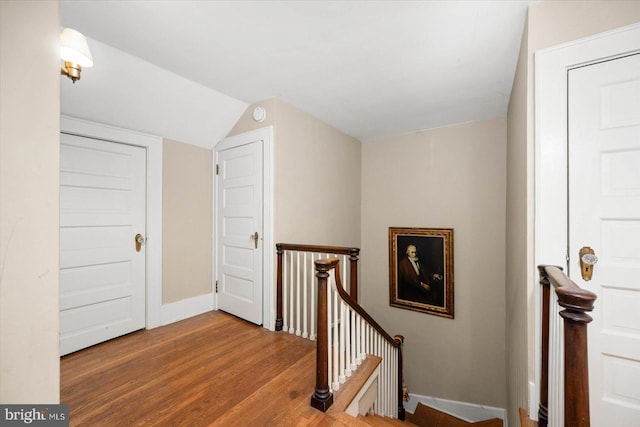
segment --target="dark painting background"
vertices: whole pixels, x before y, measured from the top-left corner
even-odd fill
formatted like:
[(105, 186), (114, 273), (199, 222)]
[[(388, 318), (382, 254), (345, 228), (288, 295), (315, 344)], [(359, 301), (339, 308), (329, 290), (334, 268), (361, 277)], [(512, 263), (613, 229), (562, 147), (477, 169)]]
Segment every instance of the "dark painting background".
[(437, 236), (425, 236), (397, 235), (397, 254), (396, 265), (398, 265), (401, 259), (407, 256), (406, 253), (407, 247), (412, 244), (416, 246), (417, 250), (417, 255), (420, 260), (427, 268), (431, 273), (444, 275), (444, 238)]

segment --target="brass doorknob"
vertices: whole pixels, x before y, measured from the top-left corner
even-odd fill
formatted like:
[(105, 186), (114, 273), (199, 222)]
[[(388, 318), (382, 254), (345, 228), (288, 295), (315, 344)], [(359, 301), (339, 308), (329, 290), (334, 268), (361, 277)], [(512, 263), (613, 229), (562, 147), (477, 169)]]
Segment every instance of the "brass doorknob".
[(135, 244), (136, 250), (138, 253), (141, 249), (142, 244), (145, 242), (145, 238), (139, 232), (135, 237)]
[(598, 259), (593, 249), (589, 247), (585, 246), (580, 249), (579, 254), (581, 273), (583, 280), (587, 281), (591, 280), (594, 266), (598, 261)]
[(257, 231), (251, 236), (250, 237), (254, 240), (254, 244), (256, 250), (258, 247), (258, 245), (259, 235)]

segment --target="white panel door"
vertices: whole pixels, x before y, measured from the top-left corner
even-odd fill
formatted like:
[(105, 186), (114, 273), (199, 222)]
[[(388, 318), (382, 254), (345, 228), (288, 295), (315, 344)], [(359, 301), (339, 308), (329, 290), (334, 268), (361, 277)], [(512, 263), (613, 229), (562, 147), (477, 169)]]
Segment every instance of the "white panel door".
[(256, 324), (262, 324), (263, 318), (262, 308), (263, 294), (262, 272), (263, 198), (262, 141), (255, 141), (247, 144), (217, 152), (218, 177), (217, 182), (217, 220), (218, 240), (217, 255), (218, 263), (217, 286), (218, 308)]
[(146, 149), (84, 137), (61, 134), (60, 169), (60, 348), (63, 355), (145, 327), (145, 244), (136, 251), (135, 234), (145, 236), (146, 194)]
[[(592, 315), (594, 319), (589, 326), (589, 346), (591, 417), (593, 426), (640, 427), (640, 54), (576, 69), (569, 72), (569, 214), (570, 276), (577, 284), (597, 294), (598, 298)], [(598, 258), (591, 281), (582, 281), (577, 253), (583, 245), (593, 248)]]

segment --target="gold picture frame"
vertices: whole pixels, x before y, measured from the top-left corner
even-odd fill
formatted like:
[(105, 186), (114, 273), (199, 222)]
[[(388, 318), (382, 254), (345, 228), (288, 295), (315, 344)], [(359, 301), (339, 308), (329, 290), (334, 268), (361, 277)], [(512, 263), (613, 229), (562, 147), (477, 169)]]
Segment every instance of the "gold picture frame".
[(389, 234), (390, 306), (397, 307), (453, 319), (454, 315), (453, 240), (453, 228), (424, 228), (390, 227)]

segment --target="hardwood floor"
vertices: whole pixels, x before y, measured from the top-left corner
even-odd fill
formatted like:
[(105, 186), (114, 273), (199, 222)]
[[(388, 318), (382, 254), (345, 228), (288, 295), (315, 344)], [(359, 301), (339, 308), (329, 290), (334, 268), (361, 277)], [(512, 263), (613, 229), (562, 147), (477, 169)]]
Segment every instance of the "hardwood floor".
[(70, 425), (77, 426), (161, 425), (166, 426), (251, 425), (295, 425), (305, 420), (312, 424), (325, 414), (308, 407), (315, 377), (315, 343), (284, 333), (273, 333), (221, 312), (210, 312), (194, 318), (153, 330), (140, 331), (61, 358), (61, 402), (70, 404)]
[[(335, 427), (377, 425), (397, 425), (398, 420), (392, 420), (369, 416), (356, 419), (342, 412), (357, 390), (347, 382), (335, 396), (336, 405), (325, 414), (311, 407), (310, 400), (315, 384), (316, 343), (285, 333), (271, 332), (222, 312), (211, 312), (157, 329), (136, 332), (61, 358), (61, 402), (70, 405), (70, 426), (110, 427), (131, 426), (193, 426), (236, 426)], [(364, 382), (369, 363), (374, 367), (380, 361), (371, 356), (362, 366), (362, 373), (353, 375), (352, 380)]]
[(519, 410), (520, 422), (520, 426), (523, 427), (536, 427), (538, 426), (538, 422), (534, 421), (529, 418), (529, 415), (525, 409), (521, 408)]

